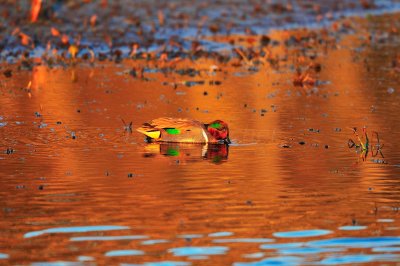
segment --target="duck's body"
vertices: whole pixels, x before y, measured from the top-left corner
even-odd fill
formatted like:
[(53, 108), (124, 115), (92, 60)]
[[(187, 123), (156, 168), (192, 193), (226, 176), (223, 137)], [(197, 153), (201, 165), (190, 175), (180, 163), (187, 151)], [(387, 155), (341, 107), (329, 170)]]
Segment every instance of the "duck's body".
[(227, 124), (220, 120), (213, 121), (209, 124), (205, 124), (199, 121), (179, 118), (171, 118), (166, 117), (162, 118), (159, 118), (143, 124), (141, 127), (137, 128), (137, 131), (144, 134), (149, 141), (164, 142), (194, 143), (211, 143), (215, 144), (222, 143), (230, 143), (229, 138), (229, 134)]

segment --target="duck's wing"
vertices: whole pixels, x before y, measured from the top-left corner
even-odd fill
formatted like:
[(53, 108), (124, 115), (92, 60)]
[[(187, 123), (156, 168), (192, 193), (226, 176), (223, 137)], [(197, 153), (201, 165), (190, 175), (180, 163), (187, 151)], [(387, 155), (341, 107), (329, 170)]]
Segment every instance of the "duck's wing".
[(204, 124), (198, 121), (178, 118), (171, 118), (165, 117), (156, 119), (144, 124), (136, 130), (142, 133), (149, 137), (158, 141), (173, 142), (205, 143), (210, 142), (210, 136), (205, 127)]
[(152, 120), (149, 124), (156, 128), (161, 129), (169, 128), (184, 129), (190, 127), (204, 127), (204, 125), (200, 122), (195, 120), (191, 120), (182, 118), (176, 118), (162, 117), (164, 118), (160, 118)]

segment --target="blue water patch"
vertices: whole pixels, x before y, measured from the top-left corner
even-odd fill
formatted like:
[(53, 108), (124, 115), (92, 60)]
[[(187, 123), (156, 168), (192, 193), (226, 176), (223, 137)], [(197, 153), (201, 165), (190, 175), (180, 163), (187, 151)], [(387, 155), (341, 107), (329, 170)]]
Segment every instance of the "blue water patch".
[(393, 237), (387, 236), (389, 237), (357, 237), (337, 238), (322, 240), (317, 240), (308, 242), (307, 245), (312, 246), (323, 247), (334, 246), (343, 247), (366, 248), (371, 248), (381, 246), (385, 246), (400, 245), (400, 237)]
[(216, 233), (211, 233), (207, 235), (210, 237), (225, 237), (235, 235), (231, 232), (214, 232)]
[(32, 266), (81, 266), (86, 265), (81, 262), (77, 262), (59, 261), (55, 261), (53, 262), (38, 262), (30, 264)]
[(204, 260), (209, 259), (209, 257), (204, 255), (199, 255), (195, 256), (189, 256), (188, 259), (191, 260)]
[(295, 248), (300, 247), (305, 245), (305, 243), (301, 242), (294, 242), (296, 243), (291, 243), (273, 244), (264, 244), (259, 247), (262, 249), (274, 249), (291, 248)]
[(263, 243), (274, 242), (274, 240), (269, 238), (233, 238), (229, 239), (214, 239), (213, 242), (216, 243)]
[(328, 248), (308, 247), (300, 247), (298, 248), (292, 248), (280, 249), (279, 248), (278, 253), (285, 255), (293, 255), (310, 254), (314, 254), (332, 252), (339, 252), (347, 250), (343, 248)]
[(225, 254), (229, 249), (228, 247), (220, 246), (211, 246), (207, 247), (185, 247), (173, 248), (168, 250), (169, 252), (174, 254), (174, 256), (190, 256), (211, 255), (218, 255)]
[(295, 231), (281, 232), (277, 232), (273, 234), (275, 237), (288, 238), (292, 238), (311, 237), (327, 235), (333, 232), (329, 230), (313, 229), (315, 230), (309, 230)]
[(377, 219), (377, 222), (384, 223), (389, 223), (394, 222), (394, 219)]
[(189, 239), (196, 238), (200, 238), (204, 236), (201, 234), (183, 234), (181, 235), (176, 236), (179, 238), (191, 238)]
[(162, 261), (160, 262), (149, 262), (142, 264), (127, 264), (123, 263), (119, 265), (123, 266), (190, 266), (191, 264), (190, 262), (172, 261)]
[(26, 233), (23, 238), (29, 238), (51, 233), (78, 233), (87, 232), (100, 231), (121, 230), (130, 229), (130, 227), (128, 226), (120, 226), (104, 225), (101, 225), (97, 226), (85, 226), (69, 227), (65, 227), (51, 228), (38, 231), (34, 231)]
[(3, 127), (7, 125), (7, 122), (0, 122), (0, 127)]
[(263, 252), (258, 252), (254, 253), (251, 253), (242, 255), (242, 257), (246, 258), (255, 259), (261, 258), (265, 256), (265, 253)]
[(106, 241), (125, 240), (135, 240), (144, 239), (148, 238), (148, 236), (142, 235), (126, 235), (124, 236), (90, 236), (76, 237), (72, 237), (71, 236), (70, 241)]
[(342, 226), (337, 229), (342, 230), (349, 231), (354, 230), (363, 230), (367, 228), (367, 226)]
[(145, 253), (143, 251), (139, 250), (134, 250), (130, 249), (132, 250), (113, 250), (105, 253), (105, 256), (109, 257), (120, 256), (131, 256), (144, 255)]
[(80, 261), (93, 261), (95, 260), (94, 257), (90, 256), (78, 256), (77, 260)]
[(8, 259), (9, 257), (9, 255), (4, 253), (0, 253), (0, 259)]
[(373, 248), (372, 251), (375, 252), (400, 252), (400, 247), (375, 247), (377, 248)]
[(295, 256), (282, 256), (280, 257), (273, 257), (264, 259), (260, 261), (254, 262), (237, 262), (232, 265), (236, 266), (260, 266), (277, 265), (290, 266), (301, 265), (304, 260), (303, 258)]
[(400, 256), (399, 255), (391, 254), (378, 254), (374, 255), (366, 254), (353, 254), (355, 255), (334, 256), (328, 257), (318, 262), (318, 265), (335, 265), (340, 264), (361, 263), (365, 263), (383, 261), (398, 261), (400, 260)]
[(151, 245), (164, 243), (168, 243), (169, 241), (170, 240), (160, 239), (156, 239), (152, 240), (146, 240), (141, 242), (141, 245)]

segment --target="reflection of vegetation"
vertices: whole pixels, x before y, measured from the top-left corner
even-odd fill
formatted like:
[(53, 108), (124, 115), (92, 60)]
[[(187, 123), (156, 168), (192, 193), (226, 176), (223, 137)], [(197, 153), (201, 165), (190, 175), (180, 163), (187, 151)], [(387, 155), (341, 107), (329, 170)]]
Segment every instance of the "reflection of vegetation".
[(353, 132), (353, 133), (357, 138), (358, 143), (357, 143), (351, 139), (348, 140), (348, 145), (349, 149), (354, 147), (356, 151), (365, 162), (366, 159), (369, 151), (371, 152), (371, 156), (374, 157), (378, 156), (378, 153), (383, 158), (385, 157), (384, 156), (382, 152), (383, 144), (381, 146), (380, 141), (380, 140), (378, 132), (373, 131), (372, 134), (372, 141), (368, 136), (367, 131), (365, 127), (362, 129), (363, 133), (363, 137), (360, 137), (358, 133), (357, 132), (357, 128), (352, 128)]

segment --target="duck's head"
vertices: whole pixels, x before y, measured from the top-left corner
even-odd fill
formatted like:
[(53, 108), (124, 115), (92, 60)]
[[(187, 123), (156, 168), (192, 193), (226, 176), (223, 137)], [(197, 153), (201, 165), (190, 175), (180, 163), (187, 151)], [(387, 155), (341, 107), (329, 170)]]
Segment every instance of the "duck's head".
[(229, 138), (229, 129), (227, 123), (221, 120), (215, 120), (208, 124), (206, 124), (207, 129), (210, 134), (216, 139), (220, 141), (222, 141), (227, 144), (230, 144), (231, 142)]

